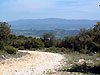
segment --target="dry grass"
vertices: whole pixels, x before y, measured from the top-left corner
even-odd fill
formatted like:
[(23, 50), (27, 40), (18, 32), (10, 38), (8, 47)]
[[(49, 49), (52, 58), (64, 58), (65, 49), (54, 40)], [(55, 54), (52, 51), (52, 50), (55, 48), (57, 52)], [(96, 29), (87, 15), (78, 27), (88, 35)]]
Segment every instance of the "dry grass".
[[(86, 72), (80, 72), (74, 71), (70, 72), (72, 71), (67, 71), (73, 68), (73, 66), (77, 65), (81, 65), (86, 64), (88, 66), (93, 66), (98, 63), (100, 63), (100, 57), (96, 54), (90, 54), (92, 55), (87, 54), (83, 54), (76, 52), (71, 52), (73, 53), (64, 54), (65, 58), (63, 60), (63, 64), (65, 65), (61, 65), (64, 67), (58, 69), (58, 70), (55, 71), (57, 72), (52, 72), (47, 74), (50, 75), (92, 75), (94, 74), (88, 71)], [(93, 73), (95, 74), (93, 75), (100, 75), (100, 74)], [(79, 69), (78, 68), (78, 70), (79, 70)]]

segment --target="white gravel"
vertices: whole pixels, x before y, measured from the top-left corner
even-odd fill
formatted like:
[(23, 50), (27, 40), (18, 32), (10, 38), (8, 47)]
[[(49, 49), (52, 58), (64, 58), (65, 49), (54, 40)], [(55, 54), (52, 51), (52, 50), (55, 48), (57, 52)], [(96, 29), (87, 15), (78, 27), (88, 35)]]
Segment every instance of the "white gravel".
[(62, 55), (53, 53), (44, 52), (30, 51), (20, 51), (23, 52), (27, 52), (31, 54), (27, 54), (27, 55), (20, 58), (14, 59), (8, 59), (4, 61), (0, 62), (0, 75), (45, 75), (42, 73), (45, 73), (50, 70), (52, 71), (57, 68), (60, 67), (58, 66), (62, 64), (60, 63), (61, 61), (64, 57)]

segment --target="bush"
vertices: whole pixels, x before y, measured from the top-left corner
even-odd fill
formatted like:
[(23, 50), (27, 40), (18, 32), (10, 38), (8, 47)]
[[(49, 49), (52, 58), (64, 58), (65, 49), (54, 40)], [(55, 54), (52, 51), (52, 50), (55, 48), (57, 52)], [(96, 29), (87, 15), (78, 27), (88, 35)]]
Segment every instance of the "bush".
[(16, 48), (21, 48), (19, 47), (24, 46), (26, 41), (24, 40), (18, 40), (20, 39), (11, 41), (11, 46), (12, 46)]
[(3, 50), (0, 50), (0, 55), (3, 54), (7, 54), (7, 52)]
[(90, 53), (90, 50), (87, 49), (87, 45), (85, 48), (86, 49), (81, 49), (80, 52), (86, 54)]
[(8, 45), (10, 33), (11, 32), (10, 27), (10, 25), (6, 22), (0, 22), (0, 48), (1, 50), (4, 45)]
[(24, 50), (25, 49), (24, 46), (21, 46), (17, 49), (20, 50)]
[(24, 48), (26, 49), (37, 48), (38, 49), (39, 48), (43, 48), (44, 47), (44, 43), (39, 39), (35, 38), (34, 38), (27, 40), (25, 43)]
[(48, 52), (51, 52), (56, 53), (61, 52), (55, 47), (51, 47), (49, 48), (48, 48), (44, 51)]
[(11, 46), (4, 46), (4, 49), (3, 50), (7, 52), (9, 54), (16, 54), (17, 50), (18, 49), (16, 49)]
[(44, 51), (48, 52), (59, 53), (64, 53), (64, 54), (72, 52), (72, 50), (67, 49), (63, 47), (61, 48), (52, 47), (48, 48)]
[(62, 50), (60, 51), (63, 52), (64, 54), (68, 53), (72, 53), (73, 51), (69, 49), (63, 47), (58, 49)]
[(44, 44), (40, 39), (34, 38), (31, 40), (32, 48), (39, 48), (44, 47)]
[(91, 52), (87, 49), (81, 49), (80, 52), (86, 54), (90, 53)]

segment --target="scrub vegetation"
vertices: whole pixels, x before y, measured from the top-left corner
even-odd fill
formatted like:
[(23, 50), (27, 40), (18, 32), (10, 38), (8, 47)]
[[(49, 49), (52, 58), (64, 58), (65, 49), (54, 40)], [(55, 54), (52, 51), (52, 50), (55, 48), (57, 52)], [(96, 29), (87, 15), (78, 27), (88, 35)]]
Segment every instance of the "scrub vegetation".
[[(16, 35), (11, 34), (11, 28), (10, 30), (11, 25), (10, 25), (6, 22), (0, 22), (0, 57), (2, 57), (2, 55), (8, 56), (8, 54), (18, 55), (18, 50), (38, 50), (47, 52), (60, 53), (65, 56), (64, 63), (63, 62), (63, 67), (61, 69), (57, 70), (56, 75), (59, 73), (62, 75), (65, 75), (62, 73), (68, 74), (70, 71), (70, 75), (75, 73), (90, 74), (95, 74), (99, 75), (100, 74), (99, 69), (100, 71), (100, 22), (97, 22), (97, 24), (95, 24), (93, 28), (87, 30), (85, 29), (80, 29), (80, 32), (75, 36), (66, 36), (62, 39), (56, 39), (55, 34), (51, 32), (49, 33), (44, 33), (40, 38), (36, 38), (30, 37), (32, 36), (27, 37), (23, 35), (16, 36)], [(53, 74), (52, 72), (51, 75)]]

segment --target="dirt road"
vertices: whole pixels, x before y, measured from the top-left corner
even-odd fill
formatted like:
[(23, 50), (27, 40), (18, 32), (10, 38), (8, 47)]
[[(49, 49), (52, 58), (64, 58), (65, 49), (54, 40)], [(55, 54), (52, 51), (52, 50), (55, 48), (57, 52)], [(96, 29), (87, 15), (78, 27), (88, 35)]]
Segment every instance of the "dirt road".
[(20, 51), (22, 52), (26, 52), (30, 53), (20, 58), (7, 59), (1, 62), (0, 63), (0, 75), (43, 75), (43, 73), (45, 73), (49, 70), (53, 70), (59, 66), (60, 64), (60, 62), (63, 58), (63, 56), (59, 54), (57, 54), (45, 52), (30, 51)]

